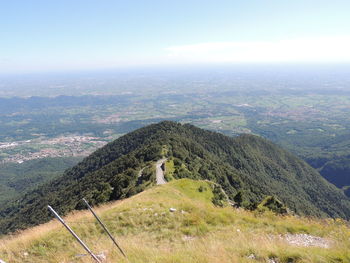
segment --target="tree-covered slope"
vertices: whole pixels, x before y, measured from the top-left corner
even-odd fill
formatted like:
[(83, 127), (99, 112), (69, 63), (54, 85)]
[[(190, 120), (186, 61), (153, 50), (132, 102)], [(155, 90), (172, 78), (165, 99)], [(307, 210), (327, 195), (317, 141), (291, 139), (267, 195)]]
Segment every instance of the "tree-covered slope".
[[(266, 140), (256, 136), (244, 135), (235, 138), (231, 138), (220, 134), (200, 129), (190, 125), (183, 125), (172, 122), (162, 122), (139, 129), (126, 135), (103, 147), (66, 172), (63, 176), (37, 189), (26, 194), (18, 200), (0, 210), (0, 228), (2, 233), (48, 221), (50, 217), (46, 207), (48, 203), (64, 214), (71, 210), (81, 208), (81, 198), (85, 197), (93, 204), (119, 199), (133, 195), (154, 184), (154, 162), (163, 156), (168, 158), (168, 165), (167, 178), (178, 178), (207, 179), (219, 183), (231, 199), (248, 208), (253, 208), (268, 195), (274, 195), (293, 211), (299, 214), (317, 216), (325, 216), (350, 218), (350, 201), (341, 191), (321, 177), (317, 172), (303, 161)], [(140, 178), (139, 175), (140, 169), (144, 169)]]
[(9, 200), (19, 196), (25, 192), (51, 180), (56, 177), (61, 176), (65, 170), (72, 167), (83, 159), (80, 157), (57, 157), (55, 158), (46, 158), (30, 160), (22, 163), (5, 163), (0, 165), (0, 206)]
[[(335, 157), (331, 160), (330, 161), (326, 161), (319, 170), (320, 174), (330, 182), (340, 188), (343, 188), (347, 186), (350, 186), (350, 157), (349, 155), (347, 156)], [(350, 197), (350, 193), (348, 193), (349, 198)]]

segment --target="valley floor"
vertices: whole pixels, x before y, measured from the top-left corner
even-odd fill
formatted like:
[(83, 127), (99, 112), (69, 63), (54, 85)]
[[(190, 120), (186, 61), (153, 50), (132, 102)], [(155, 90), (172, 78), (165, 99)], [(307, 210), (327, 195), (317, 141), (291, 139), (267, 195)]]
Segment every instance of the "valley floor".
[[(154, 187), (128, 199), (107, 204), (96, 209), (128, 256), (129, 262), (169, 263), (178, 262), (188, 263), (195, 262), (201, 263), (210, 262), (267, 262), (271, 263), (284, 262), (350, 262), (350, 229), (347, 221), (328, 219), (312, 219), (293, 216), (280, 216), (267, 212), (262, 214), (229, 207), (221, 208), (213, 206), (211, 200), (213, 196), (209, 182), (183, 179)], [(56, 262), (64, 263), (73, 262), (94, 262), (63, 227), (55, 219), (50, 222), (27, 230), (12, 236), (6, 236), (0, 239), (0, 258), (8, 263), (31, 262), (39, 263)], [(78, 211), (65, 217), (66, 221), (96, 254), (100, 255), (107, 262), (127, 262), (104, 233), (88, 211)]]

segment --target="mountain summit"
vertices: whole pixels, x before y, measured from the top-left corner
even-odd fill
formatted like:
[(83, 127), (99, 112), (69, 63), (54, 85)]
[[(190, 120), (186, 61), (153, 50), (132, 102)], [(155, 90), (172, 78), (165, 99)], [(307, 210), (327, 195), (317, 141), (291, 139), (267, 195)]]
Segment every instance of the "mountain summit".
[(341, 191), (321, 177), (318, 172), (303, 161), (272, 143), (260, 137), (252, 135), (243, 135), (233, 138), (217, 133), (201, 129), (191, 125), (166, 121), (147, 126), (125, 135), (101, 148), (86, 158), (76, 166), (66, 171), (64, 175), (26, 194), (6, 207), (0, 209), (0, 230), (2, 234), (48, 221), (52, 217), (47, 210), (47, 205), (54, 206), (62, 215), (72, 210), (84, 208), (80, 198), (85, 197), (91, 204), (96, 204), (128, 197), (140, 192), (156, 183), (155, 172), (155, 163), (162, 158), (166, 158), (165, 167), (166, 180), (185, 178), (210, 180), (220, 185), (230, 199), (235, 201), (237, 206), (249, 208), (255, 208), (268, 196), (273, 196), (287, 206), (289, 210), (300, 215), (323, 217), (333, 217), (350, 218), (350, 201)]

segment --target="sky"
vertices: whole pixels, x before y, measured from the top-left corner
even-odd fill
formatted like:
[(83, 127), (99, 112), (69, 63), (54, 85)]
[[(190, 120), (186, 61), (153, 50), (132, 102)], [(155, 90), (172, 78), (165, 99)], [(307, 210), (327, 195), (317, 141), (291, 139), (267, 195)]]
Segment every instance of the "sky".
[(236, 63), (350, 63), (350, 0), (344, 0), (248, 0), (244, 1), (228, 0), (184, 0), (61, 0), (57, 1), (37, 0), (0, 0), (0, 73), (13, 73), (70, 70), (124, 68), (136, 66), (153, 66), (195, 64)]

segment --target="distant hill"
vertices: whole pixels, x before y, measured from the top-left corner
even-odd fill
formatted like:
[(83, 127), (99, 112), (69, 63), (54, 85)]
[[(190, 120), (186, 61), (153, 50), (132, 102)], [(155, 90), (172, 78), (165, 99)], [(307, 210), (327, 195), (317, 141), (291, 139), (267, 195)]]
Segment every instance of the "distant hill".
[[(120, 199), (131, 196), (153, 185), (155, 181), (154, 162), (164, 156), (168, 158), (166, 165), (168, 180), (181, 178), (206, 179), (220, 184), (230, 199), (236, 200), (236, 204), (253, 210), (266, 196), (275, 196), (281, 201), (292, 211), (298, 214), (303, 215), (322, 217), (333, 217), (350, 218), (350, 201), (341, 191), (321, 177), (318, 172), (303, 161), (272, 143), (259, 137), (251, 135), (244, 135), (233, 138), (198, 128), (191, 125), (166, 121), (142, 128), (121, 137), (98, 150), (68, 171), (61, 177), (41, 187), (26, 194), (18, 200), (0, 209), (0, 228), (2, 233), (13, 231), (48, 221), (51, 217), (45, 207), (49, 204), (56, 208), (61, 214), (65, 214), (74, 209), (82, 208), (81, 198), (85, 197), (93, 204)], [(138, 174), (143, 168), (142, 177)]]
[[(323, 165), (319, 170), (320, 174), (330, 182), (337, 186), (338, 187), (347, 189), (350, 185), (350, 156), (343, 156), (341, 157), (336, 157), (332, 160), (326, 162)], [(346, 191), (344, 193), (350, 197), (350, 192)]]

